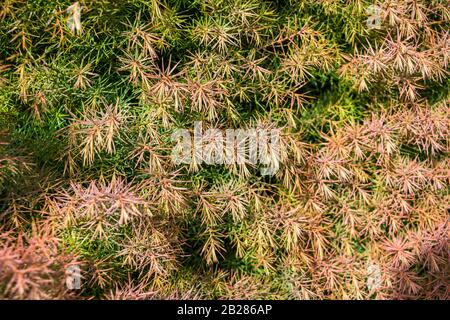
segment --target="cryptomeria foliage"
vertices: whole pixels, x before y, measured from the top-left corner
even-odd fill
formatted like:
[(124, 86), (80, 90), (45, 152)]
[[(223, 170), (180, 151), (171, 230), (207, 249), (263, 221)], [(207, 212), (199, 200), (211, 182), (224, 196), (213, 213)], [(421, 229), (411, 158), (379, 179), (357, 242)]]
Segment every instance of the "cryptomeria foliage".
[[(447, 0), (388, 0), (377, 2), (376, 18), (366, 9), (375, 3), (364, 0), (328, 0), (268, 1), (246, 0), (83, 0), (0, 0), (0, 298), (86, 298), (135, 299), (166, 298), (382, 299), (403, 298), (449, 299), (449, 291), (449, 108), (450, 12)], [(204, 163), (175, 164), (169, 159), (175, 144), (170, 137), (176, 128), (194, 128), (194, 121), (202, 121), (205, 130), (212, 128), (281, 128), (280, 170), (272, 178), (260, 174), (259, 165), (246, 164), (208, 165)], [(83, 275), (81, 291), (69, 291), (64, 285), (68, 265), (79, 264)], [(375, 29), (366, 20), (377, 19)]]

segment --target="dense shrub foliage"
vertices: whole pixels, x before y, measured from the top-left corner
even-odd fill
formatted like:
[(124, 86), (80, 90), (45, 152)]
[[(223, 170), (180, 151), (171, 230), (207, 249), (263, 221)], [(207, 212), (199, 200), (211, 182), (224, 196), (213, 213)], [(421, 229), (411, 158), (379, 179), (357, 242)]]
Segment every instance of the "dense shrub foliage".
[[(268, 1), (246, 0), (66, 0), (0, 0), (0, 298), (215, 299), (449, 299), (449, 114), (450, 6), (447, 0), (314, 0)], [(274, 159), (280, 167), (274, 176), (261, 175), (260, 164), (175, 164), (170, 157), (176, 142), (170, 138), (176, 128), (193, 130), (195, 121), (202, 121), (203, 129), (281, 128), (281, 147)], [(66, 289), (67, 267), (74, 265), (81, 267), (82, 285), (80, 290)], [(376, 3), (375, 13), (366, 10)]]

